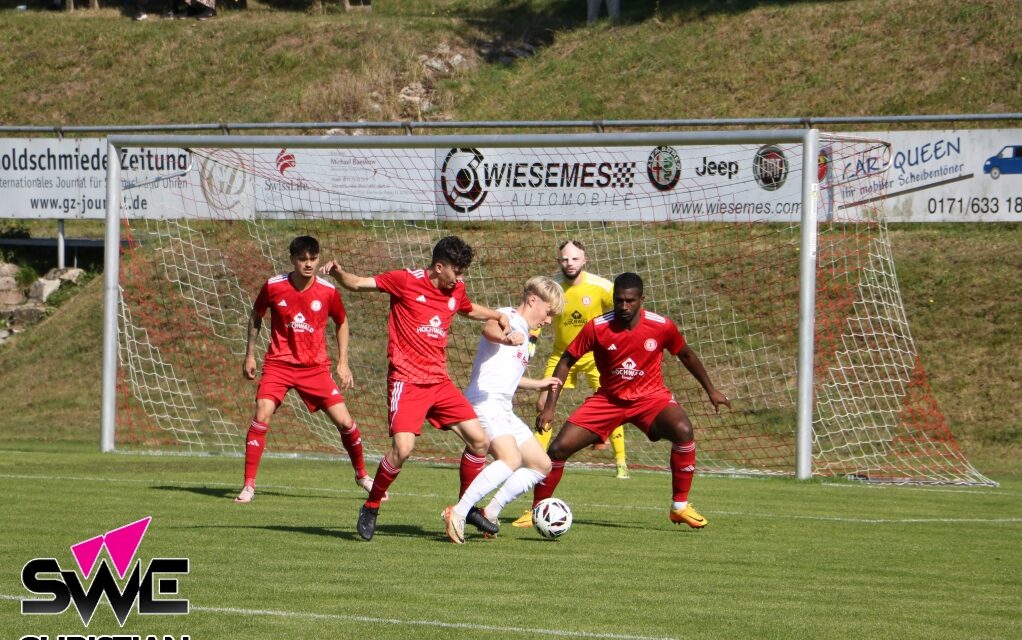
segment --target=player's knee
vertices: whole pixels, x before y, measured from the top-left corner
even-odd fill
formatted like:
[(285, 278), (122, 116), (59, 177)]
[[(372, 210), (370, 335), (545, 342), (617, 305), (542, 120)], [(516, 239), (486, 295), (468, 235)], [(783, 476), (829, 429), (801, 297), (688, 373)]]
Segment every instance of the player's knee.
[(550, 445), (547, 452), (550, 460), (559, 461), (565, 461), (573, 452), (563, 445), (564, 444), (556, 439)]
[(549, 474), (552, 470), (551, 461), (549, 457), (545, 457), (532, 465), (532, 468), (539, 473), (545, 476)]
[(675, 425), (675, 436), (672, 441), (680, 443), (691, 442), (694, 438), (693, 429), (691, 424), (687, 421), (681, 421)]

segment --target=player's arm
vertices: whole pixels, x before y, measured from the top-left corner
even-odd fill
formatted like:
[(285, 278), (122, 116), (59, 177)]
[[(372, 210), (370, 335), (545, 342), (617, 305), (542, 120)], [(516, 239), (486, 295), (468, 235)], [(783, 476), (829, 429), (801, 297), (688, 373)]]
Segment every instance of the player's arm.
[[(506, 335), (510, 333), (510, 320), (506, 315), (495, 310), (472, 302), (471, 309), (467, 312), (458, 312), (473, 320), (486, 321), (495, 320), (500, 329)], [(521, 340), (515, 344), (522, 344)]]
[(731, 403), (729, 398), (715, 388), (699, 358), (687, 343), (677, 355), (678, 359), (689, 372), (700, 384), (706, 392), (710, 401), (713, 405), (716, 413), (719, 413), (719, 409), (720, 405), (724, 405), (731, 409)]
[(243, 363), (242, 373), (244, 378), (251, 380), (256, 378), (257, 365), (255, 355), (255, 346), (256, 340), (262, 325), (263, 317), (254, 306), (249, 317), (247, 333), (247, 340), (245, 357)]
[(344, 288), (350, 291), (375, 291), (379, 290), (375, 278), (358, 276), (352, 273), (344, 271), (336, 260), (331, 260), (320, 268), (321, 273), (331, 275)]
[(510, 346), (517, 346), (523, 344), (525, 340), (525, 336), (518, 332), (507, 333), (501, 328), (498, 320), (493, 318), (486, 320), (481, 334), (489, 341), (498, 344)]
[(536, 421), (536, 426), (537, 430), (544, 431), (548, 430), (553, 419), (557, 403), (563, 384), (567, 377), (572, 366), (577, 362), (578, 358), (565, 351), (559, 360), (552, 377), (557, 379), (558, 383), (549, 387), (549, 390), (544, 407), (537, 416)]
[(353, 376), (349, 364), (349, 348), (350, 330), (347, 316), (345, 316), (343, 321), (336, 327), (336, 339), (338, 350), (337, 363), (336, 370), (341, 388), (346, 389), (354, 387)]
[(555, 376), (551, 376), (543, 379), (535, 379), (524, 377), (520, 379), (518, 386), (519, 389), (532, 391), (549, 390), (559, 387), (563, 381)]

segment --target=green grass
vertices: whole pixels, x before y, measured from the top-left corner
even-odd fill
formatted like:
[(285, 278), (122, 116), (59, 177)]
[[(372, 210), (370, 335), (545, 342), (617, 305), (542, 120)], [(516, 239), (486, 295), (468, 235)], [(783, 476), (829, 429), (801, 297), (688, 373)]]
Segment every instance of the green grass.
[[(437, 514), (456, 492), (457, 470), (409, 463), (382, 509), (376, 539), (365, 544), (353, 530), (361, 498), (346, 463), (267, 459), (262, 466), (258, 498), (248, 507), (232, 504), (241, 471), (240, 459), (102, 455), (79, 447), (4, 446), (0, 460), (5, 542), (1, 552), (0, 625), (8, 635), (84, 633), (73, 611), (57, 617), (22, 617), (13, 598), (27, 597), (17, 571), (32, 557), (55, 557), (64, 569), (73, 567), (69, 545), (143, 517), (154, 516), (138, 557), (189, 557), (192, 566), (178, 587), (193, 609), (187, 617), (130, 617), (123, 633), (189, 634), (193, 638), (279, 637), (440, 638), (587, 637), (703, 637), (707, 638), (954, 637), (1013, 638), (1022, 633), (1022, 554), (1017, 543), (1022, 522), (1022, 483), (1013, 479), (998, 489), (887, 488), (853, 484), (697, 477), (692, 497), (711, 524), (699, 532), (667, 522), (668, 477), (641, 472), (625, 483), (605, 473), (570, 470), (557, 493), (574, 507), (575, 525), (563, 539), (546, 542), (533, 532), (508, 526), (526, 501), (508, 506), (500, 537), (490, 542), (471, 532), (463, 548), (446, 541)], [(101, 606), (88, 634), (118, 632), (109, 609)]]
[[(247, 11), (229, 10), (210, 22), (153, 20), (137, 25), (113, 9), (62, 14), (0, 10), (0, 31), (7, 45), (0, 63), (0, 123), (39, 125), (435, 119), (633, 119), (1013, 112), (1022, 100), (1022, 52), (1014, 35), (1022, 30), (1022, 16), (1015, 1), (867, 0), (853, 2), (689, 1), (636, 0), (625, 3), (621, 23), (586, 26), (583, 7), (576, 0), (376, 0), (373, 13), (340, 14), (330, 2), (324, 15), (284, 10), (282, 4), (251, 2)], [(419, 56), (433, 56), (442, 43), (469, 62), (454, 72), (432, 73), (419, 62)], [(420, 81), (432, 95), (433, 109), (423, 112), (397, 98), (401, 88)], [(507, 54), (524, 43), (536, 48), (535, 56), (515, 60)]]

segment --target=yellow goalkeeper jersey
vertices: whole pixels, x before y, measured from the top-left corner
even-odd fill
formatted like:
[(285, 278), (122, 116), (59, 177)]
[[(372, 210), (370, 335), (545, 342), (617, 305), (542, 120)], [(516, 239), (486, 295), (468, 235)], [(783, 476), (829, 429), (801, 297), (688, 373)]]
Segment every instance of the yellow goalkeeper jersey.
[(554, 341), (553, 354), (561, 355), (587, 322), (613, 309), (612, 290), (612, 282), (583, 270), (578, 284), (569, 285), (561, 273), (556, 279), (564, 289), (564, 308), (561, 314), (553, 317)]

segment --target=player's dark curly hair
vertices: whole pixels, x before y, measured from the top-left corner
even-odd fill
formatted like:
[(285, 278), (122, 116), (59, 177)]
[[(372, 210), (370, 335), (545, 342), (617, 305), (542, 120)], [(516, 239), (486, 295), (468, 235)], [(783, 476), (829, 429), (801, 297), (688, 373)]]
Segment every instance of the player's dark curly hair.
[(289, 247), (289, 252), (291, 257), (296, 257), (301, 256), (307, 253), (311, 256), (318, 256), (320, 253), (320, 246), (318, 240), (311, 236), (300, 236), (293, 239)]
[(638, 289), (640, 296), (643, 295), (643, 279), (638, 275), (631, 272), (626, 272), (619, 275), (615, 278), (613, 287), (615, 291), (627, 289)]
[(432, 255), (432, 264), (445, 263), (457, 269), (464, 269), (468, 268), (472, 261), (474, 256), (474, 251), (470, 246), (457, 236), (447, 236), (438, 241), (433, 250)]

